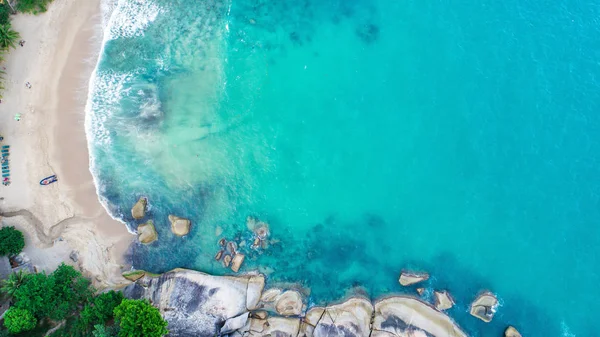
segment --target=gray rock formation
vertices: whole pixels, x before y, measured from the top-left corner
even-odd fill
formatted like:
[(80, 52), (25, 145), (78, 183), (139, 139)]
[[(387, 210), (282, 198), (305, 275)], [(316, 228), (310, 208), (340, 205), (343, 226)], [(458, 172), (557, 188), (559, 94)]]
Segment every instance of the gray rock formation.
[(425, 273), (421, 273), (406, 271), (402, 271), (399, 279), (399, 283), (403, 286), (409, 286), (426, 280), (429, 279), (429, 274)]
[(486, 322), (490, 322), (495, 314), (498, 303), (498, 301), (494, 294), (488, 292), (484, 292), (479, 295), (471, 305), (470, 312), (471, 315), (480, 319)]
[(172, 231), (175, 235), (182, 236), (186, 235), (189, 233), (191, 221), (187, 219), (178, 217), (174, 215), (169, 215), (168, 218), (171, 223), (171, 227)]
[(132, 208), (131, 213), (133, 218), (137, 220), (142, 219), (145, 215), (146, 208), (147, 204), (147, 199), (144, 197), (140, 197), (139, 199)]

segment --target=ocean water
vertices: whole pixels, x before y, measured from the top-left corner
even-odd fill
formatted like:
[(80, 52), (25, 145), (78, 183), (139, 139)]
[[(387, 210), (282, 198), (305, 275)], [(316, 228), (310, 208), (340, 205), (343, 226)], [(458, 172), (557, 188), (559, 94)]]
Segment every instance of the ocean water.
[[(325, 303), (338, 300), (359, 286), (375, 299), (388, 293), (414, 293), (414, 288), (403, 289), (396, 281), (402, 268), (430, 271), (432, 278), (425, 284), (428, 289), (449, 289), (458, 303), (449, 313), (471, 336), (500, 336), (508, 323), (514, 325), (526, 336), (598, 336), (593, 317), (600, 279), (600, 53), (600, 5), (591, 1), (508, 1), (272, 0), (119, 0), (106, 6), (105, 41), (91, 85), (86, 122), (92, 165), (100, 197), (112, 215), (123, 220), (132, 231), (139, 224), (131, 218), (130, 208), (141, 195), (149, 198), (148, 219), (154, 220), (160, 239), (149, 246), (133, 244), (129, 257), (134, 267), (157, 272), (186, 267), (217, 274), (231, 273), (214, 260), (219, 238), (236, 239), (247, 256), (242, 271), (258, 269), (268, 275), (268, 283), (297, 282), (311, 290), (310, 303)], [(496, 292), (502, 303), (492, 323), (484, 323), (468, 315), (468, 305), (482, 288)], [(267, 249), (250, 249), (251, 235), (244, 220), (251, 214), (269, 223), (272, 242)], [(191, 233), (182, 239), (171, 234), (168, 213), (192, 219)]]

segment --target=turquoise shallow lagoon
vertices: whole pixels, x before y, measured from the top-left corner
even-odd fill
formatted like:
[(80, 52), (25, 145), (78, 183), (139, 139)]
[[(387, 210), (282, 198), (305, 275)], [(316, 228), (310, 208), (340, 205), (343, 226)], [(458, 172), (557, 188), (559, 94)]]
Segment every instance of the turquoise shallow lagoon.
[[(458, 302), (448, 313), (472, 336), (500, 336), (507, 324), (515, 325), (525, 336), (597, 336), (592, 317), (600, 281), (600, 90), (599, 5), (590, 1), (481, 1), (300, 0), (165, 1), (119, 0), (113, 7), (99, 64), (92, 80), (86, 124), (99, 192), (111, 213), (136, 229), (129, 209), (141, 195), (150, 198), (149, 216), (157, 226), (160, 240), (148, 246), (133, 245), (129, 257), (134, 267), (159, 273), (180, 266), (218, 274), (229, 272), (213, 259), (219, 237), (249, 239), (245, 218), (250, 214), (270, 223), (272, 238), (279, 241), (261, 253), (242, 246), (247, 257), (242, 270), (259, 269), (269, 275), (269, 282), (300, 282), (311, 290), (311, 304), (339, 300), (351, 287), (362, 286), (375, 298), (391, 292), (415, 292), (401, 287), (397, 280), (401, 268), (428, 270), (434, 277), (425, 284), (430, 289), (448, 289)], [(497, 293), (502, 303), (492, 323), (486, 324), (468, 315), (468, 305), (482, 288)], [(181, 239), (172, 235), (167, 214), (191, 218), (191, 234)]]

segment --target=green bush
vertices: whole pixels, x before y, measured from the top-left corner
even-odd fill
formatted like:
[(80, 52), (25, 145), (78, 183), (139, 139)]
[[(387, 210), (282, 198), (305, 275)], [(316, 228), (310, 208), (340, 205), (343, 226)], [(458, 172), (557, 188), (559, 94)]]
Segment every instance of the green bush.
[(20, 286), (24, 284), (27, 274), (22, 271), (24, 270), (19, 270), (18, 272), (10, 274), (8, 278), (2, 282), (2, 286), (0, 289), (2, 292), (7, 294), (12, 297)]
[(116, 326), (110, 326), (108, 327), (104, 325), (99, 324), (94, 326), (94, 330), (91, 334), (95, 337), (117, 337), (118, 335), (118, 327)]
[(4, 324), (10, 333), (16, 334), (25, 331), (29, 331), (36, 327), (37, 321), (33, 314), (27, 310), (11, 307), (6, 312), (4, 318)]
[(20, 38), (20, 34), (16, 31), (12, 29), (11, 23), (6, 23), (1, 25), (0, 26), (0, 49), (7, 50), (11, 48), (16, 48), (16, 44), (18, 39)]
[(50, 313), (49, 317), (54, 320), (59, 320), (64, 319), (70, 313), (75, 310), (78, 304), (83, 304), (92, 297), (94, 289), (90, 287), (90, 281), (86, 279), (77, 271), (71, 266), (62, 263), (50, 276), (52, 280), (53, 292), (52, 304), (54, 308)]
[(39, 319), (42, 319), (49, 316), (54, 309), (54, 280), (44, 273), (27, 274), (24, 283), (14, 292), (14, 307), (30, 311), (33, 315)]
[(51, 0), (19, 0), (16, 7), (17, 11), (26, 13), (37, 14), (47, 11), (47, 5), (53, 1)]
[(108, 292), (100, 294), (92, 299), (82, 310), (80, 316), (80, 322), (84, 327), (84, 329), (88, 329), (96, 325), (105, 323), (114, 317), (114, 309), (123, 301), (123, 293), (112, 290)]
[(10, 15), (12, 12), (11, 8), (10, 7), (7, 2), (8, 1), (4, 1), (1, 5), (0, 3), (0, 25), (2, 25), (10, 22)]
[(16, 255), (20, 253), (24, 247), (25, 243), (23, 234), (19, 231), (12, 227), (3, 227), (0, 231), (0, 256), (9, 255)]
[(168, 333), (168, 330), (166, 329), (167, 323), (161, 316), (157, 308), (153, 306), (146, 300), (136, 300), (124, 299), (119, 306), (116, 307), (114, 311), (116, 323), (119, 325), (120, 329), (118, 336), (121, 337), (160, 337)]

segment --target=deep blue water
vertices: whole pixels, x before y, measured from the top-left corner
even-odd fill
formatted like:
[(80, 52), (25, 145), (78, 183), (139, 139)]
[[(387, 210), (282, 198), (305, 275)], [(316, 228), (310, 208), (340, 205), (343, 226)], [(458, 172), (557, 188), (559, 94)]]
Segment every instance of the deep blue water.
[[(160, 239), (149, 246), (133, 245), (130, 257), (134, 267), (159, 272), (182, 266), (223, 275), (229, 272), (213, 259), (220, 236), (246, 242), (244, 271), (257, 268), (269, 275), (269, 282), (299, 282), (311, 289), (312, 304), (338, 300), (353, 286), (365, 287), (374, 299), (389, 292), (415, 292), (397, 284), (401, 268), (427, 269), (434, 277), (426, 284), (431, 289), (449, 289), (459, 304), (449, 312), (472, 336), (499, 336), (508, 323), (514, 325), (526, 336), (596, 336), (592, 318), (600, 275), (598, 246), (600, 242), (600, 100), (599, 29), (600, 5), (589, 1), (465, 1), (315, 0), (149, 1), (120, 0), (108, 24), (107, 39), (93, 80), (87, 122), (98, 189), (112, 214), (137, 227), (128, 210), (141, 195), (150, 198), (149, 216), (156, 224)], [(468, 304), (482, 288), (496, 292), (502, 304), (490, 325), (478, 321), (467, 314)], [(263, 251), (249, 249), (251, 234), (244, 221), (250, 214), (270, 223), (272, 245)], [(171, 234), (168, 213), (192, 219), (191, 234), (181, 239)]]

